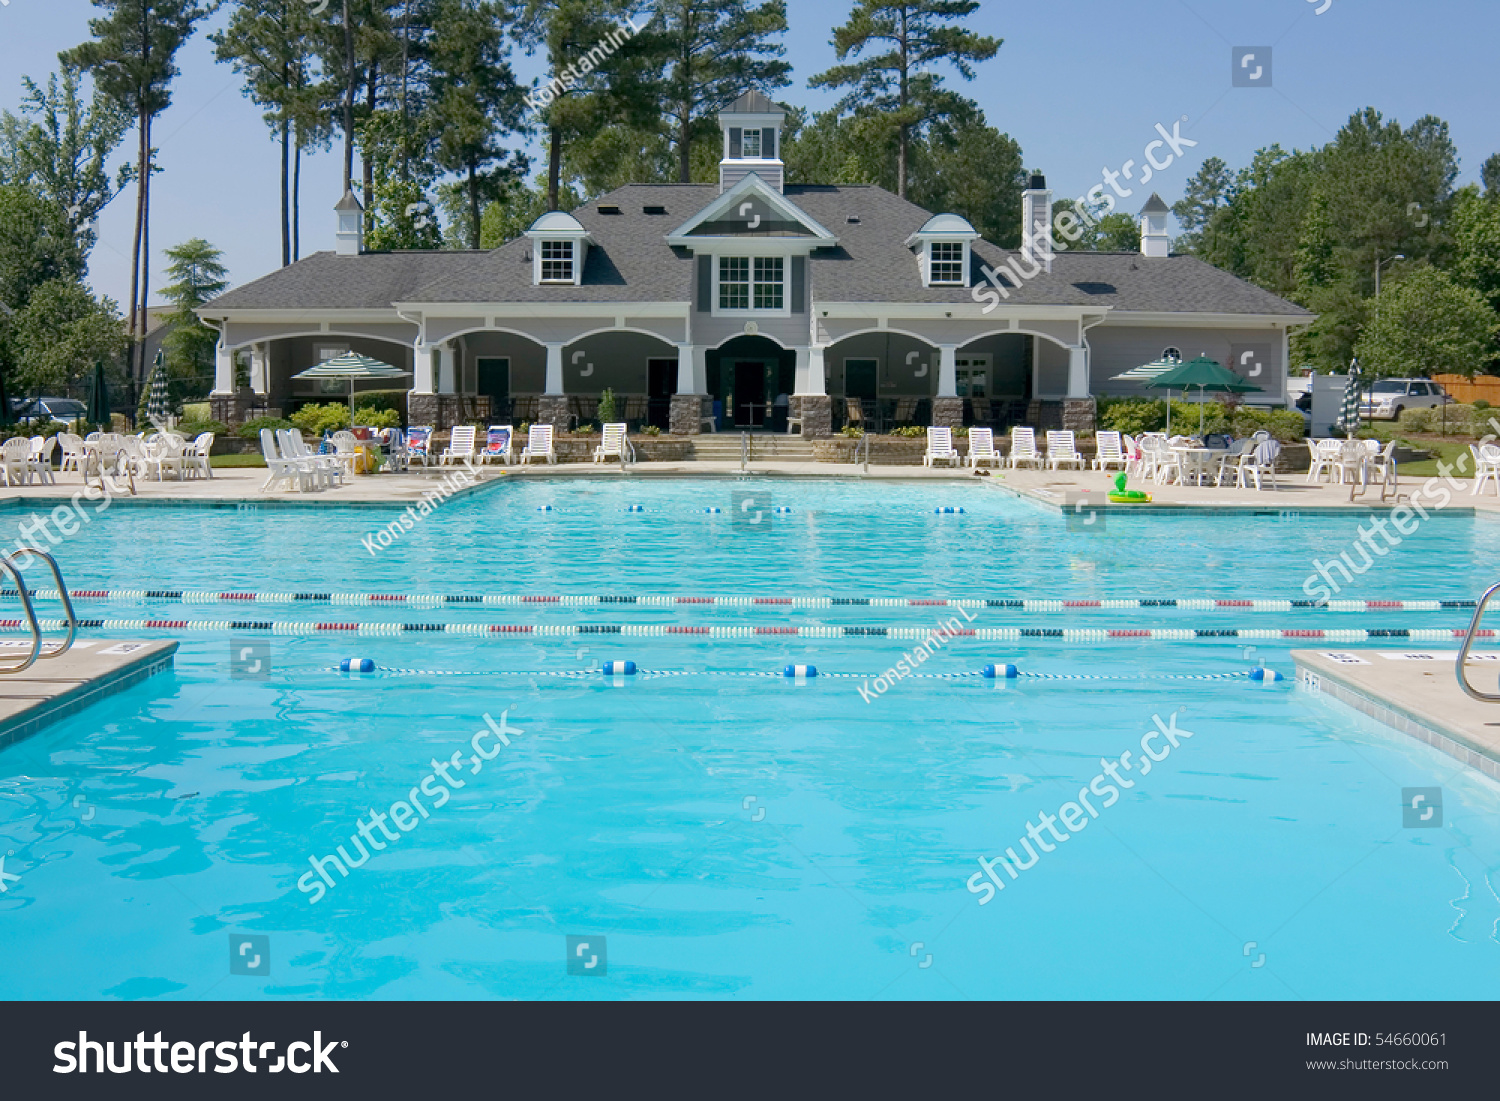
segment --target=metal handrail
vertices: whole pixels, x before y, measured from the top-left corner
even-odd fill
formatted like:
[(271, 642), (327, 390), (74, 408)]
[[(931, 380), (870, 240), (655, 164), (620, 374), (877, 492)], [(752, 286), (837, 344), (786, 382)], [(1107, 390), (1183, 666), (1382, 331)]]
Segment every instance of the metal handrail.
[(7, 556), (0, 559), (0, 568), (9, 573), (15, 582), (20, 600), (32, 633), (32, 649), (30, 654), (21, 664), (12, 666), (0, 664), (0, 675), (20, 672), (30, 667), (39, 657), (42, 645), (42, 633), (23, 578)]
[[(66, 614), (68, 629), (67, 637), (58, 648), (37, 654), (34, 659), (50, 659), (67, 652), (74, 643), (78, 621), (71, 599), (54, 556), (47, 552), (33, 547), (20, 547), (6, 555), (3, 561), (8, 564), (20, 555), (28, 555), (42, 559), (48, 566), (54, 578), (58, 593)], [(19, 577), (18, 571), (12, 565), (12, 572)]]
[(742, 432), (741, 472), (745, 472), (749, 460), (750, 446), (750, 438), (748, 432)]
[(864, 454), (863, 463), (863, 472), (867, 474), (869, 470), (870, 433), (865, 432), (861, 437), (856, 449), (855, 459), (856, 465), (859, 463), (859, 453), (862, 448)]
[(1500, 591), (1500, 584), (1496, 584), (1485, 591), (1478, 603), (1456, 662), (1455, 672), (1461, 688), (1469, 697), (1485, 702), (1500, 703), (1500, 695), (1483, 693), (1472, 687), (1467, 680), (1465, 669), (1465, 663), (1487, 604), (1496, 593)]

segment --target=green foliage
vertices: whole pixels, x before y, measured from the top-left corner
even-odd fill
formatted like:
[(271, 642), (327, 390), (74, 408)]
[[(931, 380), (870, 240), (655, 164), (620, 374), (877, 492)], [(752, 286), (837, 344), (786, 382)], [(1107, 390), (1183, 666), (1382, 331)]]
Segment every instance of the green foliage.
[(402, 419), (400, 413), (390, 409), (378, 409), (368, 406), (356, 406), (354, 413), (354, 423), (364, 427), (379, 428), (400, 428)]
[(298, 427), (291, 421), (283, 418), (262, 417), (251, 419), (236, 427), (233, 431), (236, 436), (248, 439), (258, 439), (261, 428), (267, 428), (276, 431)]
[(164, 357), (169, 379), (169, 392), (174, 405), (188, 398), (202, 396), (213, 375), (217, 333), (201, 323), (193, 311), (224, 292), (228, 285), (221, 252), (202, 238), (193, 238), (164, 252), (169, 261), (167, 273), (173, 281), (159, 292), (174, 308), (165, 320), (172, 326), (163, 343)]
[[(481, 222), (481, 248), (491, 249), (518, 238), (543, 214), (549, 210), (544, 181), (538, 180), (535, 187), (512, 186), (506, 193), (504, 198), (485, 207)], [(570, 187), (565, 187), (561, 193), (559, 208), (569, 210), (581, 204), (582, 197)]]
[(1478, 401), (1472, 404), (1455, 403), (1442, 408), (1424, 408), (1403, 410), (1398, 422), (1398, 430), (1405, 433), (1468, 437), (1476, 438), (1496, 431), (1490, 423), (1494, 415), (1487, 402)]
[(1467, 187), (1458, 192), (1449, 226), (1457, 253), (1454, 273), (1460, 281), (1483, 295), (1493, 308), (1500, 310), (1500, 195), (1492, 193), (1482, 197), (1474, 187)]
[(310, 403), (303, 406), (292, 414), (289, 419), (292, 425), (307, 435), (322, 436), (326, 432), (350, 428), (350, 412), (348, 406), (342, 403), (330, 403), (324, 404)]
[(208, 418), (190, 418), (185, 416), (174, 429), (177, 433), (191, 439), (202, 433), (209, 432), (213, 433), (217, 436), (227, 436), (230, 431), (229, 426), (222, 422)]
[(925, 436), (926, 429), (921, 426), (911, 425), (909, 426), (899, 426), (893, 429), (891, 434), (899, 437), (912, 438)]
[(617, 405), (614, 393), (611, 388), (605, 388), (602, 392), (598, 406), (598, 416), (601, 423), (617, 422)]
[(662, 435), (662, 431), (659, 426), (653, 425), (648, 425), (642, 428), (641, 434), (648, 436), (655, 437)]
[(858, 439), (862, 438), (865, 434), (864, 430), (858, 426), (846, 425), (840, 429), (840, 435), (847, 438)]
[[(1300, 441), (1304, 435), (1304, 421), (1300, 412), (1284, 410), (1262, 410), (1241, 406), (1231, 409), (1218, 402), (1197, 403), (1175, 400), (1171, 401), (1171, 421), (1173, 434), (1197, 434), (1201, 407), (1204, 433), (1224, 433), (1239, 438), (1248, 437), (1261, 428), (1270, 431), (1274, 437), (1284, 443)], [(1167, 403), (1165, 399), (1099, 398), (1099, 415), (1100, 428), (1137, 436), (1145, 432), (1160, 432), (1167, 429)]]
[(1227, 202), (1231, 190), (1232, 180), (1227, 164), (1219, 157), (1208, 157), (1202, 164), (1199, 170), (1189, 182), (1185, 190), (1183, 199), (1173, 205), (1172, 211), (1179, 223), (1186, 232), (1174, 242), (1174, 250), (1183, 253), (1194, 253), (1200, 250), (1203, 229), (1211, 222), (1216, 211)]
[(18, 311), (8, 326), (14, 361), (11, 377), (19, 391), (65, 393), (68, 387), (80, 385), (93, 373), (96, 363), (114, 364), (125, 347), (125, 330), (114, 303), (110, 299), (97, 300), (81, 282), (60, 277), (44, 284), (33, 293), (24, 309)]
[(1478, 291), (1461, 285), (1441, 271), (1426, 267), (1382, 295), (1379, 315), (1365, 330), (1355, 348), (1361, 364), (1372, 377), (1424, 377), (1440, 372), (1472, 378), (1493, 358), (1497, 321), (1495, 313)]

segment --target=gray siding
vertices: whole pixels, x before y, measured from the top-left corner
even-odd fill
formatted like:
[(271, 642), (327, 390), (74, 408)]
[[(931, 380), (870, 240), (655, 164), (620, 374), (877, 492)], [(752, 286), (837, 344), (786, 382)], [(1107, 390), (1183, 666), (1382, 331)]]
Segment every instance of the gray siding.
[(1257, 347), (1265, 350), (1268, 357), (1261, 375), (1250, 379), (1251, 383), (1263, 387), (1264, 393), (1245, 394), (1246, 403), (1256, 405), (1284, 404), (1287, 369), (1283, 349), (1283, 330), (1270, 328), (1227, 328), (1223, 329), (1111, 326), (1107, 323), (1089, 331), (1091, 391), (1097, 396), (1139, 396), (1149, 393), (1138, 383), (1111, 381), (1112, 377), (1139, 365), (1157, 360), (1167, 347), (1177, 347), (1186, 360), (1204, 354), (1226, 366), (1232, 366), (1232, 350)]

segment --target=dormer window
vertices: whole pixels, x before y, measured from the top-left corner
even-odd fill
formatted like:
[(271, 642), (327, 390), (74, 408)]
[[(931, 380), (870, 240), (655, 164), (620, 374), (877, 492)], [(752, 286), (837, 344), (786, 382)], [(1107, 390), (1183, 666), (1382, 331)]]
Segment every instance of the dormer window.
[(786, 288), (786, 261), (784, 257), (719, 256), (717, 266), (716, 313), (749, 311), (785, 314), (788, 296)]
[(541, 244), (541, 270), (540, 281), (545, 284), (550, 283), (574, 284), (574, 242), (570, 240), (543, 240)]
[(928, 247), (928, 262), (929, 284), (935, 286), (961, 286), (965, 284), (964, 273), (965, 245), (961, 242), (939, 242), (931, 242)]
[(933, 217), (907, 239), (906, 246), (918, 251), (918, 263), (924, 287), (967, 287), (969, 283), (971, 244), (979, 235), (965, 219), (955, 214), (941, 214)]
[(554, 210), (543, 215), (533, 223), (525, 236), (532, 241), (533, 285), (580, 286), (582, 281), (582, 272), (592, 238), (574, 216)]

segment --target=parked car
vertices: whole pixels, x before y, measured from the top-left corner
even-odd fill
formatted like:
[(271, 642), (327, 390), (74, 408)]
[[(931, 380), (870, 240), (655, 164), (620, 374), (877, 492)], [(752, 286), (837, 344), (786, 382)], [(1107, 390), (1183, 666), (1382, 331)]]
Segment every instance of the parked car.
[(1369, 418), (1397, 420), (1404, 409), (1431, 408), (1451, 403), (1453, 399), (1447, 395), (1440, 385), (1422, 379), (1383, 379), (1374, 382), (1366, 394), (1362, 409), (1362, 415)]
[(41, 424), (51, 421), (70, 423), (87, 415), (87, 407), (85, 403), (76, 399), (56, 397), (42, 397), (37, 399), (25, 401), (15, 413), (19, 422), (26, 425)]

